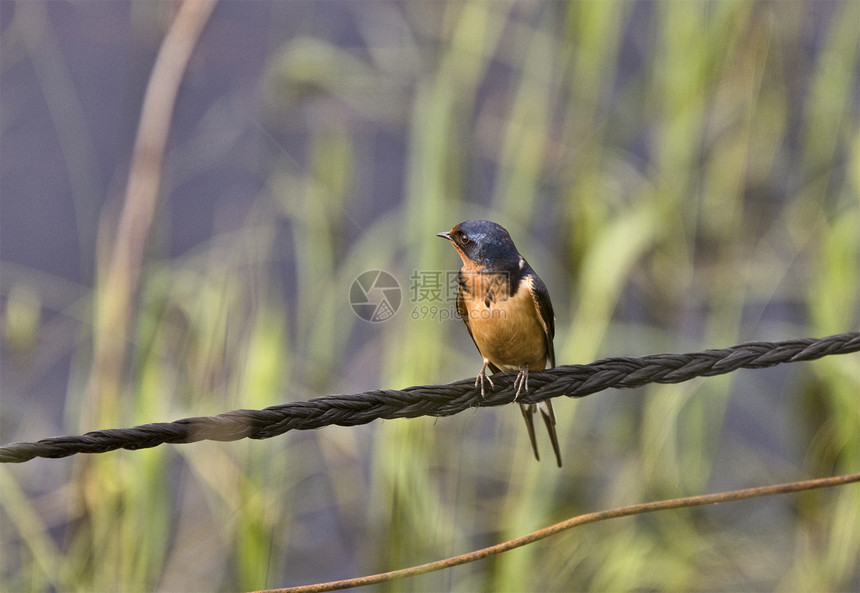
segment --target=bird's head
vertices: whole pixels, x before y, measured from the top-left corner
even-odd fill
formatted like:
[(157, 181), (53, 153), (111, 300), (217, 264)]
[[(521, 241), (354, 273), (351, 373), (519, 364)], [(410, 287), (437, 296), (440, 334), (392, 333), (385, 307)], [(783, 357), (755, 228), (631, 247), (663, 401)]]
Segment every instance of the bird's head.
[(496, 270), (520, 265), (522, 259), (506, 229), (495, 222), (484, 220), (469, 220), (456, 225), (449, 231), (436, 234), (450, 241), (462, 259), (464, 266), (468, 268)]

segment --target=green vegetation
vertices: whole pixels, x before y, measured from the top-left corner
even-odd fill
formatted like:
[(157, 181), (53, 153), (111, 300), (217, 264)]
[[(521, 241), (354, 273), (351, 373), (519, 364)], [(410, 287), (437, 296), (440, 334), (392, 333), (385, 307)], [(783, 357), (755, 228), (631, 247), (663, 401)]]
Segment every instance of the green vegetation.
[[(4, 262), (4, 349), (24, 360), (62, 329), (73, 333), (60, 339), (72, 361), (65, 408), (67, 434), (271, 405), (334, 393), (452, 381), (476, 374), (481, 363), (460, 322), (410, 318), (409, 277), (413, 270), (454, 270), (460, 262), (434, 234), (468, 218), (489, 218), (505, 225), (548, 286), (557, 312), (557, 363), (587, 363), (598, 357), (719, 348), (750, 340), (777, 340), (857, 331), (860, 318), (860, 2), (614, 2), (516, 3), (479, 1), (333, 4), (355, 18), (367, 48), (342, 48), (322, 36), (304, 33), (272, 48), (264, 78), (256, 163), (267, 176), (245, 219), (214, 228), (211, 240), (178, 257), (168, 257), (165, 232), (154, 233), (131, 326), (133, 335), (120, 394), (88, 394), (94, 301), (111, 298)], [(397, 420), (233, 443), (207, 443), (0, 466), (0, 590), (44, 591), (251, 590), (351, 577), (422, 563), (509, 539), (575, 514), (651, 500), (860, 470), (860, 365), (855, 355), (556, 403), (565, 468), (533, 460), (518, 410), (497, 407), (442, 419)], [(791, 497), (777, 497), (590, 525), (499, 557), (383, 587), (392, 591), (557, 591), (848, 590), (860, 587), (860, 488), (852, 486)], [(404, 302), (394, 319), (373, 325), (356, 318), (348, 303), (350, 283), (365, 269), (388, 269), (404, 287)], [(188, 173), (217, 167), (217, 149), (194, 137), (168, 154), (165, 200)], [(374, 177), (393, 168), (379, 165), (381, 136), (398, 138), (403, 148), (400, 195), (374, 195)], [(46, 437), (37, 418), (21, 418), (17, 440)], [(274, 3), (273, 23), (289, 20), (295, 2)], [(284, 134), (303, 134), (302, 149), (284, 148)], [(159, 229), (175, 224), (163, 207)], [(39, 310), (61, 314), (51, 326)]]

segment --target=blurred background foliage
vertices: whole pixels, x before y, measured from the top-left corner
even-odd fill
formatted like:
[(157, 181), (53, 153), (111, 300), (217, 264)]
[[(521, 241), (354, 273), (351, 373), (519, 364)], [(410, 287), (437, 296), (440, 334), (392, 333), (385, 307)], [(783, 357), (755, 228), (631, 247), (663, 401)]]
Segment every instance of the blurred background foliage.
[[(318, 395), (451, 381), (476, 374), (480, 360), (459, 320), (441, 319), (453, 304), (415, 300), (413, 273), (457, 269), (458, 258), (435, 234), (471, 217), (502, 222), (548, 285), (556, 307), (558, 364), (856, 331), (860, 322), (860, 2), (840, 2), (505, 2), (271, 1), (217, 6), (187, 71), (173, 117), (160, 205), (148, 249), (118, 390), (88, 394), (95, 329), (96, 282), (120, 206), (143, 92), (155, 53), (176, 8), (172, 2), (3, 2), (0, 6), (2, 244), (2, 441), (6, 443), (307, 399)], [(5, 591), (247, 590), (350, 577), (429, 561), (508, 539), (575, 514), (649, 500), (860, 470), (860, 364), (850, 356), (556, 403), (565, 467), (533, 460), (518, 412), (498, 407), (446, 418), (388, 421), (355, 428), (331, 428), (258, 442), (202, 443), (0, 467), (0, 587)], [(380, 587), (396, 591), (860, 590), (860, 489), (851, 486), (787, 498), (772, 498), (591, 525), (483, 562)], [(404, 302), (392, 320), (369, 324), (353, 314), (348, 297), (353, 279), (370, 268), (390, 271), (403, 287)]]

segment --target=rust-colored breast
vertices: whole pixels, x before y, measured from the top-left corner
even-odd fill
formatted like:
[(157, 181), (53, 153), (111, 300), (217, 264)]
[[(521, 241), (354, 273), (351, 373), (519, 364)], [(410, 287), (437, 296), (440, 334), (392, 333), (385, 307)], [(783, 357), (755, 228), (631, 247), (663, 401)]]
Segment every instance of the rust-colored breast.
[(526, 279), (520, 282), (516, 293), (508, 297), (507, 290), (499, 290), (500, 285), (507, 286), (506, 282), (501, 282), (498, 276), (486, 274), (466, 274), (464, 278), (467, 288), (464, 298), (465, 311), (468, 315), (468, 325), (480, 353), (501, 369), (517, 369), (526, 364), (530, 370), (543, 370), (546, 366), (547, 351), (545, 330), (539, 319), (539, 314), (530, 290), (530, 282)]

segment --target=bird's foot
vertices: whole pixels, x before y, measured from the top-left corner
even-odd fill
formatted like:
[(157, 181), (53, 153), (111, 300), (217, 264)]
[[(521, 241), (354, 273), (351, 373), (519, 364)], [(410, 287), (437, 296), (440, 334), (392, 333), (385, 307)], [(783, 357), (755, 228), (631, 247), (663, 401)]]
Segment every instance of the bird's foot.
[(527, 365), (520, 366), (520, 370), (514, 382), (515, 393), (514, 402), (524, 388), (527, 393), (528, 391), (528, 376), (529, 370)]
[(494, 390), (494, 384), (492, 380), (486, 373), (486, 369), (490, 361), (485, 360), (483, 365), (479, 373), (476, 377), (475, 385), (476, 389), (480, 384), (481, 394), (481, 398), (484, 399), (485, 397), (485, 389), (484, 384), (485, 380), (490, 383), (491, 386)]

